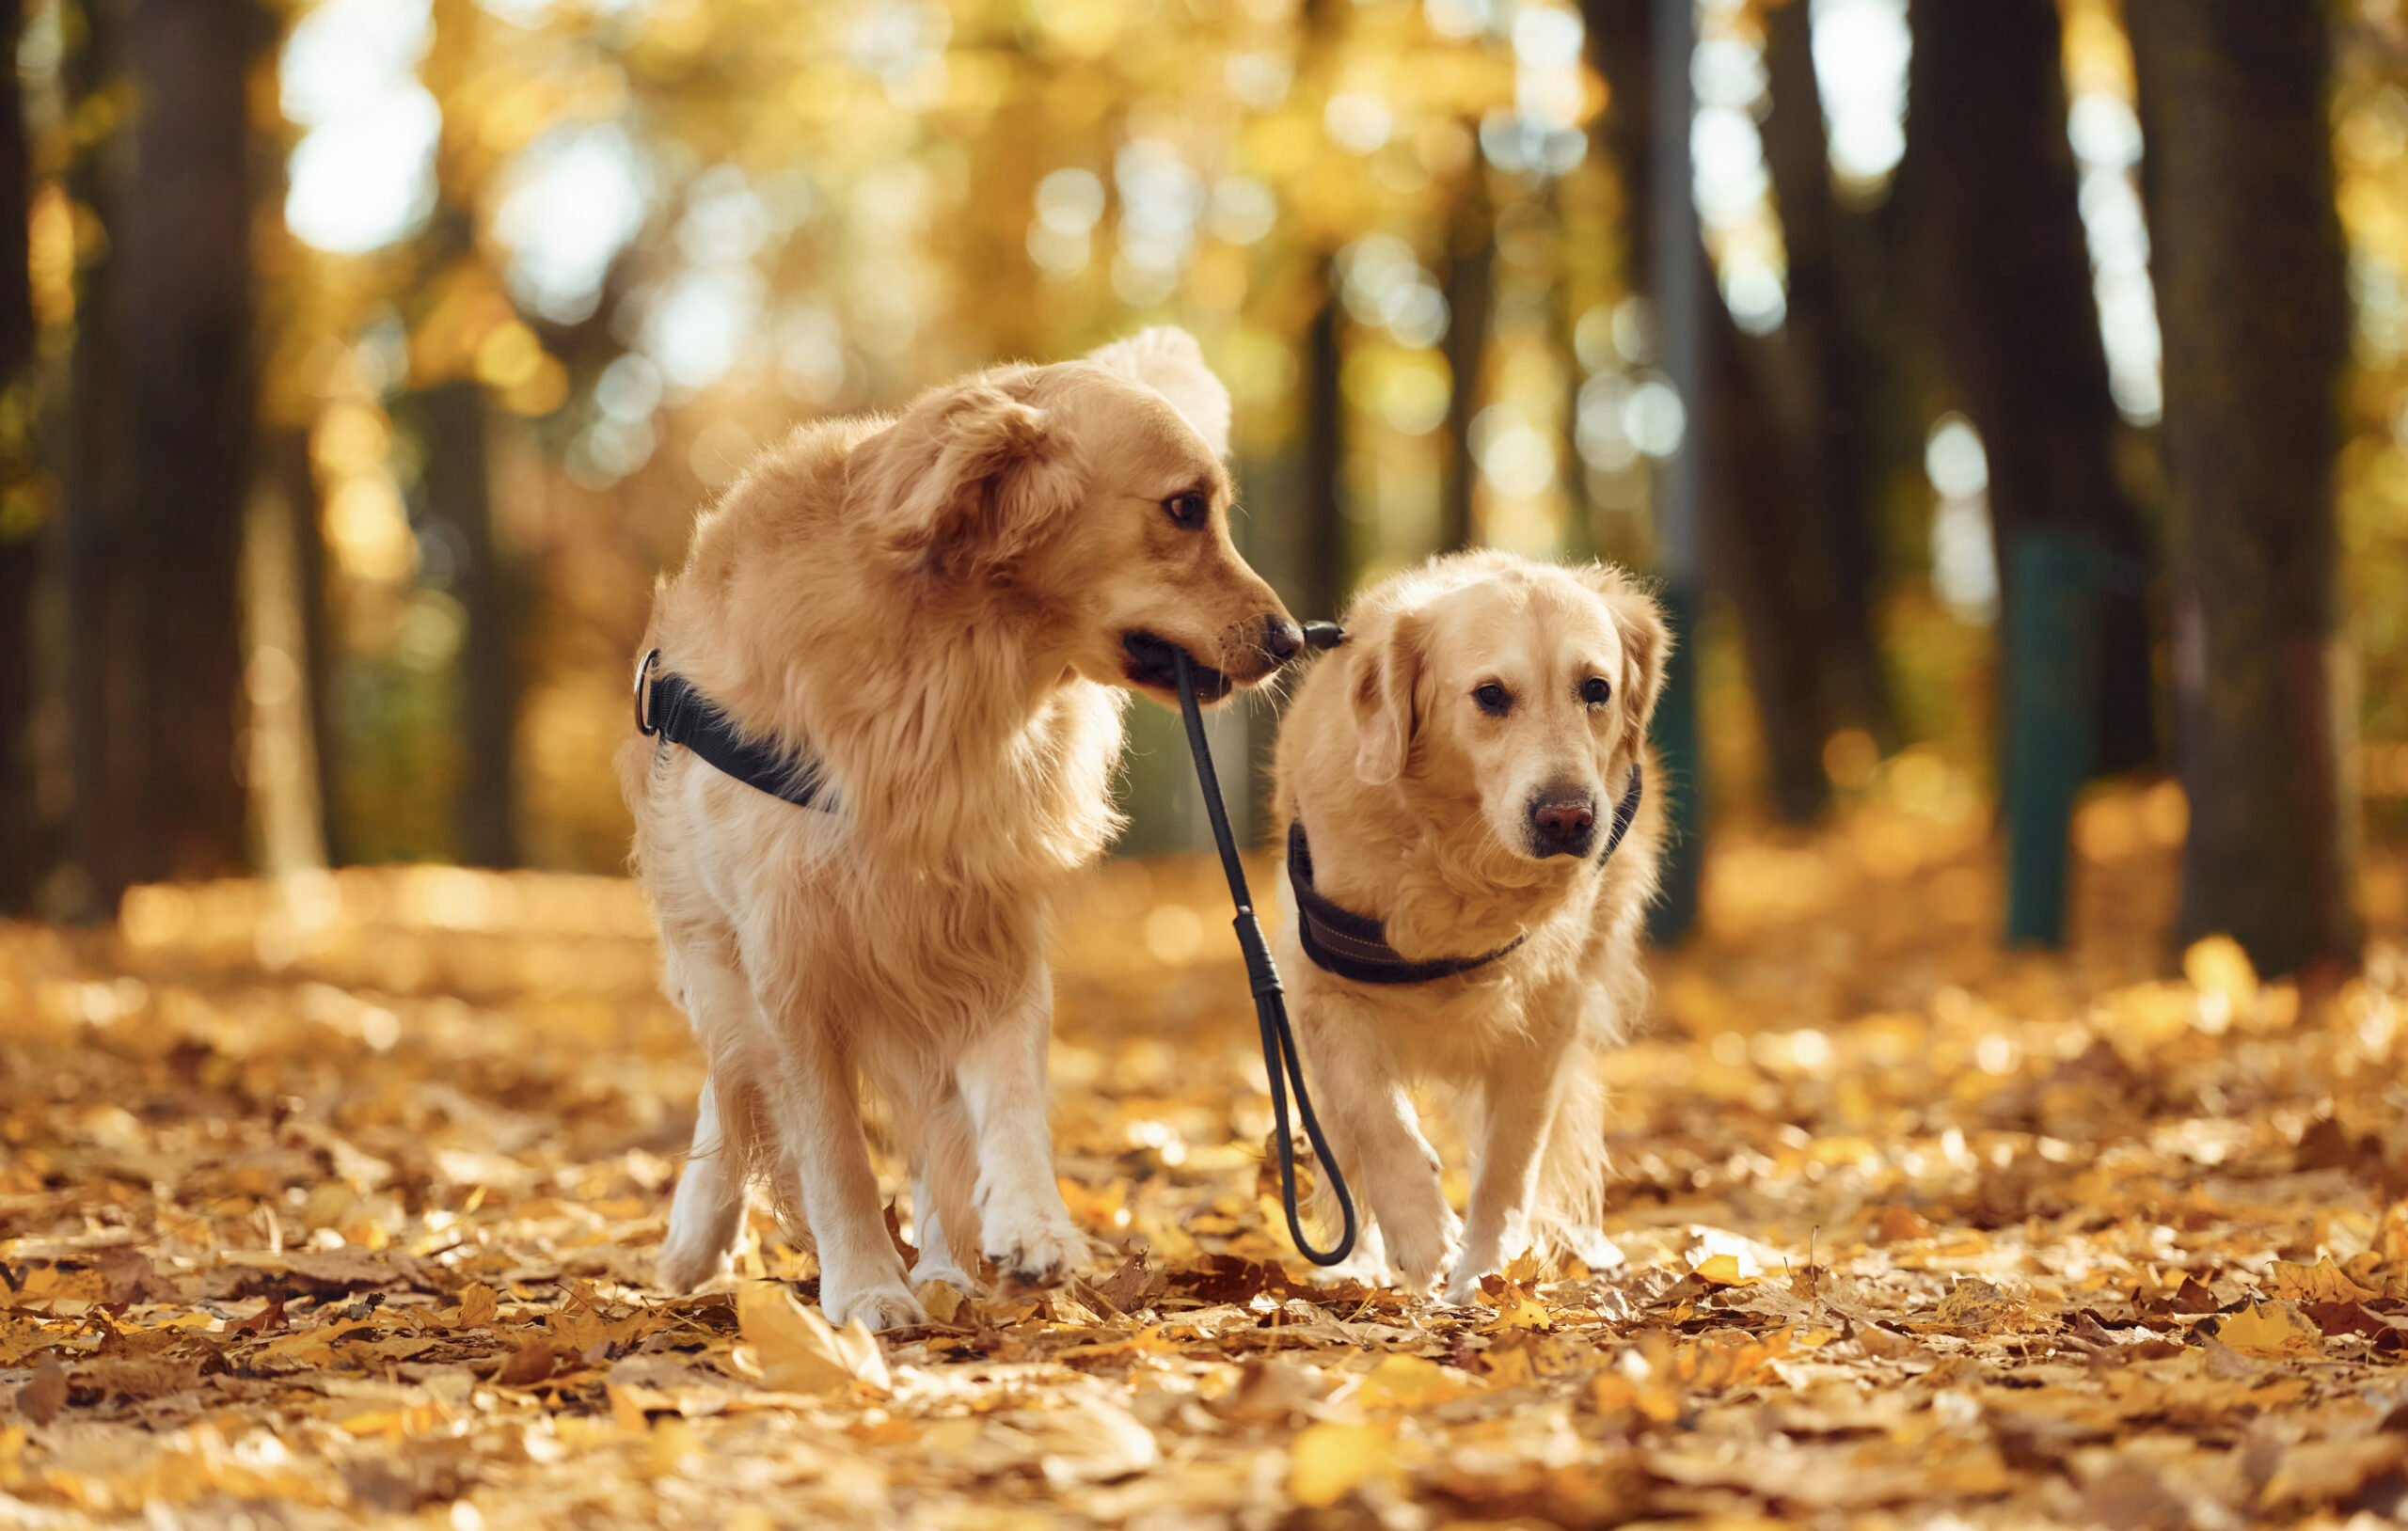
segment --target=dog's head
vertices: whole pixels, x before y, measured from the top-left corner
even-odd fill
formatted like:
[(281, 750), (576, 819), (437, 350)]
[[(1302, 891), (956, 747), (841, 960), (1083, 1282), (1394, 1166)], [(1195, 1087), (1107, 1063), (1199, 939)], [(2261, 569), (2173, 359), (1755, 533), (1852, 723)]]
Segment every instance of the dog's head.
[(868, 453), (863, 484), (886, 519), (885, 545), (930, 579), (1025, 592), (1072, 620), (1069, 664), (1085, 678), (1175, 699), (1175, 649), (1196, 660), (1198, 694), (1208, 702), (1265, 678), (1301, 648), (1301, 635), (1275, 594), (1240, 558), (1229, 537), (1232, 482), (1223, 463), (1229, 420), (1229, 397), (1185, 332), (1163, 327), (1105, 347), (1080, 362), (994, 370), (923, 396)]
[(1501, 846), (1521, 859), (1588, 858), (1601, 848), (1632, 766), (1640, 760), (1671, 639), (1656, 604), (1618, 571), (1601, 564), (1560, 570), (1498, 553), (1444, 562), (1363, 620), (1350, 621), (1350, 694), (1356, 728), (1355, 773), (1372, 786), (1400, 781), (1430, 812), (1474, 805)]

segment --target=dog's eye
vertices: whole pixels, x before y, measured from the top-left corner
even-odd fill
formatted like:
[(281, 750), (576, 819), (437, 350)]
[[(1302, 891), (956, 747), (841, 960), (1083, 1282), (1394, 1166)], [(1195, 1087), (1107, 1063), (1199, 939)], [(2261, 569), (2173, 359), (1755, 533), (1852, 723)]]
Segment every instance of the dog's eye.
[(1606, 680), (1596, 677), (1592, 677), (1583, 682), (1581, 695), (1584, 702), (1591, 706), (1602, 705), (1608, 702), (1611, 696), (1611, 687)]
[(1510, 711), (1513, 700), (1511, 694), (1500, 685), (1490, 683), (1474, 689), (1473, 698), (1483, 712), (1491, 716), (1503, 716)]
[(1193, 529), (1203, 525), (1209, 514), (1209, 500), (1204, 495), (1191, 491), (1170, 497), (1162, 502), (1163, 509), (1174, 524), (1183, 529)]

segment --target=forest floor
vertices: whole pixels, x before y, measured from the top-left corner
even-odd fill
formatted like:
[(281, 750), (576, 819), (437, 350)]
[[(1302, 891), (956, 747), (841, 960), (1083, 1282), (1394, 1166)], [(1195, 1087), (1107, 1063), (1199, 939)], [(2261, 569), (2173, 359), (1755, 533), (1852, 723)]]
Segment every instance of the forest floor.
[(681, 1019), (653, 993), (649, 923), (626, 883), (428, 869), (137, 892), (111, 933), (0, 926), (0, 1512), (7, 1524), (800, 1527), (1679, 1525), (2372, 1523), (2408, 1507), (2408, 1137), (2399, 1066), (2408, 1041), (2408, 861), (2377, 858), (2366, 884), (2377, 937), (2365, 971), (2261, 986), (2228, 942), (2168, 952), (2179, 798), (2165, 788), (2100, 798), (2078, 824), (2077, 942), (2058, 957), (2000, 953), (1995, 853), (1981, 804), (1934, 765), (1813, 838), (1726, 833), (1715, 846), (1702, 937), (1656, 967), (1656, 1017), (1614, 1064), (1617, 1269), (1515, 1272), (1472, 1310), (1304, 1281), (1264, 1195), (1268, 1099), (1220, 892), (1206, 862), (1114, 864), (1063, 923), (1054, 1073), (1061, 1178), (1074, 1212), (1113, 1253), (1070, 1289), (1006, 1300), (931, 1292), (941, 1322), (871, 1341), (817, 1324), (809, 1269), (759, 1213), (722, 1289), (671, 1301), (645, 1286), (701, 1075)]

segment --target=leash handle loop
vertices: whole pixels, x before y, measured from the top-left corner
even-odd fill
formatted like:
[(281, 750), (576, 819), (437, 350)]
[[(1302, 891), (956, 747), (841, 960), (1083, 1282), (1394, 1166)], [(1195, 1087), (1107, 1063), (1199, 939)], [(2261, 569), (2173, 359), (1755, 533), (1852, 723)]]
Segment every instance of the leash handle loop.
[[(1339, 1264), (1353, 1252), (1357, 1237), (1357, 1210), (1336, 1157), (1326, 1142), (1308, 1096), (1275, 965), (1253, 908), (1203, 727), (1190, 656), (1183, 649), (1174, 649), (1178, 687), (1186, 732), (1217, 846), (1237, 912), (1233, 924), (1244, 957), (1255, 1001), (1273, 1103), (1284, 1211), (1294, 1246), (1309, 1262), (1325, 1267)], [(1289, 1109), (1289, 1089), (1292, 1086), (1297, 1115), (1339, 1203), (1343, 1226), (1337, 1246), (1326, 1251), (1315, 1248), (1306, 1237), (1300, 1219)]]

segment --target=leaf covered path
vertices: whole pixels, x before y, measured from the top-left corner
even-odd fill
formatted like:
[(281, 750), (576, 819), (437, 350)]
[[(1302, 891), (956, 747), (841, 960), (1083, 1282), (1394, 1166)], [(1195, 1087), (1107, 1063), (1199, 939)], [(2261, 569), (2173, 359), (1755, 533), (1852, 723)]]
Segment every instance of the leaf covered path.
[(2396, 859), (2368, 871), (2377, 942), (2366, 972), (2261, 986), (2227, 944), (2163, 956), (2172, 870), (2162, 794), (2103, 798), (2082, 820), (2078, 943), (2064, 958), (2002, 955), (1981, 813), (1941, 789), (1896, 794), (1811, 842), (1727, 837), (1710, 874), (1706, 937), (1658, 968), (1656, 1020), (1615, 1063), (1618, 1270), (1517, 1272), (1467, 1311), (1360, 1288), (1315, 1289), (1277, 1236), (1262, 1164), (1269, 1112), (1242, 977), (1208, 863), (1108, 867), (1064, 923), (1054, 1079), (1061, 1173), (1073, 1211), (1112, 1253), (1069, 1291), (932, 1302), (943, 1322), (874, 1341), (817, 1323), (808, 1267), (758, 1212), (725, 1289), (667, 1301), (644, 1286), (701, 1075), (681, 1020), (653, 994), (649, 926), (627, 884), (423, 869), (136, 892), (117, 933), (0, 927), (0, 1516), (21, 1524), (577, 1526), (1204, 1526), (1686, 1523), (2226, 1525), (2389, 1515), (2408, 1493), (2408, 1129), (2400, 1126), (2408, 876)]

